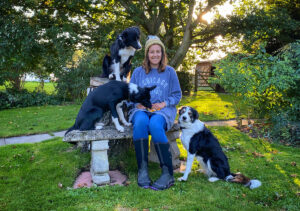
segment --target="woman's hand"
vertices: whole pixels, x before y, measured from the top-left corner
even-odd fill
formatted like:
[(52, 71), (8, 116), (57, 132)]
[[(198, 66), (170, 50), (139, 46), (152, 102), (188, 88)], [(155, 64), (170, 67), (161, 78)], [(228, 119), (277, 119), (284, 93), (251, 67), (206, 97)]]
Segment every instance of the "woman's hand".
[(165, 107), (166, 107), (166, 103), (164, 102), (160, 102), (162, 103), (158, 103), (152, 104), (152, 109), (159, 110), (160, 110)]
[(143, 104), (138, 104), (137, 103), (136, 108), (141, 109), (145, 109), (147, 108), (142, 105)]

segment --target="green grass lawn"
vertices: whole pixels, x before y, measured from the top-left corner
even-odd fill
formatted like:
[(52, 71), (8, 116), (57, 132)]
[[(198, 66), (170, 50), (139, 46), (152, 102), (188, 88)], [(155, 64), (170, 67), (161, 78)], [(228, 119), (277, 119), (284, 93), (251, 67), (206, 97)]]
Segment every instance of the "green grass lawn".
[[(113, 159), (115, 163), (110, 166), (120, 166), (120, 170), (129, 177), (129, 186), (110, 186), (75, 189), (71, 188), (79, 170), (89, 164), (89, 153), (81, 153), (70, 144), (62, 142), (61, 137), (40, 143), (32, 144), (9, 145), (0, 148), (0, 210), (141, 210), (145, 209), (150, 210), (252, 210), (299, 210), (300, 205), (299, 194), (300, 190), (299, 169), (300, 158), (299, 149), (284, 146), (274, 145), (259, 139), (253, 139), (233, 128), (227, 127), (209, 127), (219, 139), (229, 159), (232, 172), (241, 172), (250, 177), (259, 179), (263, 183), (260, 188), (252, 190), (241, 185), (220, 181), (211, 184), (204, 175), (196, 171), (199, 167), (194, 163), (193, 170), (187, 182), (176, 182), (174, 186), (164, 191), (156, 191), (138, 188), (136, 180), (137, 176), (137, 168), (134, 151), (130, 150), (124, 155)], [(154, 180), (160, 176), (160, 170), (158, 164), (150, 163), (149, 169), (150, 177)], [(186, 154), (178, 139), (178, 144), (181, 151), (181, 158), (185, 158)], [(181, 177), (181, 173), (175, 173), (175, 178)], [(62, 183), (62, 189), (57, 185)]]
[(75, 121), (76, 116), (80, 108), (80, 105), (64, 105), (62, 106), (47, 106), (33, 107), (21, 108), (2, 110), (0, 112), (0, 137), (7, 137), (33, 134), (53, 132), (60, 131), (64, 130), (70, 127)]
[[(199, 119), (203, 121), (218, 120), (223, 120), (234, 119), (236, 116), (234, 108), (236, 106), (234, 102), (234, 98), (232, 95), (225, 93), (217, 93), (209, 91), (198, 91), (196, 95), (186, 96), (183, 97), (179, 105), (180, 106), (190, 106), (196, 109), (199, 113)], [(242, 117), (245, 118), (247, 117), (247, 110), (245, 105), (241, 106)]]
[[(74, 122), (81, 105), (66, 105), (62, 106), (46, 106), (22, 108), (1, 110), (0, 113), (0, 137), (7, 137), (25, 135), (42, 133), (53, 132), (64, 130), (72, 126)], [(200, 119), (203, 121), (232, 119), (235, 118), (235, 113), (233, 107), (233, 98), (230, 94), (218, 93), (207, 91), (198, 91), (197, 95), (187, 96), (183, 97), (178, 107), (185, 105), (191, 106), (197, 109), (200, 115)]]
[[(24, 89), (25, 89), (31, 92), (35, 91), (40, 84), (39, 82), (31, 81), (27, 82), (25, 82), (24, 85)], [(44, 83), (44, 88), (43, 90), (48, 94), (54, 94), (55, 92), (55, 83), (51, 82), (46, 82), (48, 83)], [(5, 90), (5, 86), (0, 86), (0, 91), (4, 91)]]
[[(49, 82), (48, 82), (44, 84), (44, 91), (48, 94), (54, 94), (55, 92), (55, 83)], [(35, 90), (39, 85), (41, 83), (37, 82), (25, 82), (24, 88), (31, 92)]]

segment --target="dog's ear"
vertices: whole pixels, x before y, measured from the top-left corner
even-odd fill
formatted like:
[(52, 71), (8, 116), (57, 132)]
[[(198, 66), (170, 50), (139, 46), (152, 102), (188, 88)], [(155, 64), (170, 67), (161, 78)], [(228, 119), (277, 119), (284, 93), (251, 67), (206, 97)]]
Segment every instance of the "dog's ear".
[(128, 31), (126, 30), (124, 31), (123, 31), (121, 35), (122, 39), (122, 40), (126, 40), (128, 37)]
[(138, 26), (133, 26), (132, 28), (135, 30), (138, 35), (140, 35), (140, 30)]
[(150, 87), (146, 87), (146, 90), (150, 91), (149, 92), (155, 89), (156, 87), (156, 85)]
[(187, 107), (183, 106), (178, 109), (179, 115), (180, 115), (187, 109), (185, 108)]
[(191, 108), (192, 113), (193, 121), (197, 120), (199, 118), (199, 114), (198, 114), (197, 110), (196, 110), (193, 108)]

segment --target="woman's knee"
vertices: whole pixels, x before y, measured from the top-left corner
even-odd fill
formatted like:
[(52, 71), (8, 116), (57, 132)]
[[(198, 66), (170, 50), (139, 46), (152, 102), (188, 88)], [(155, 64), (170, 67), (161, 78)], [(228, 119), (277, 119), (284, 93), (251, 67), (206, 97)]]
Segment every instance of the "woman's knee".
[(152, 137), (153, 142), (157, 143), (159, 142), (163, 143), (168, 142), (167, 138), (165, 132), (166, 134), (166, 122), (164, 118), (165, 117), (160, 116), (153, 118), (154, 116), (150, 119), (149, 126), (149, 130)]
[(149, 118), (147, 114), (146, 113), (142, 111), (139, 111), (135, 113), (133, 117), (132, 122), (134, 127), (148, 127), (149, 122)]
[(149, 122), (149, 128), (150, 132), (153, 131), (157, 131), (159, 130), (165, 132), (166, 128), (166, 122), (163, 116), (157, 114), (152, 116)]

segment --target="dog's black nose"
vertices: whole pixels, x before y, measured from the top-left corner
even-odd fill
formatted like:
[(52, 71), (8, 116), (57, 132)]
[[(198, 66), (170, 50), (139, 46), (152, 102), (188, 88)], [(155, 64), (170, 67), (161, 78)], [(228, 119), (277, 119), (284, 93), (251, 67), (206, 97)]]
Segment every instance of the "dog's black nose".
[(181, 118), (184, 120), (186, 120), (186, 117), (184, 116)]

